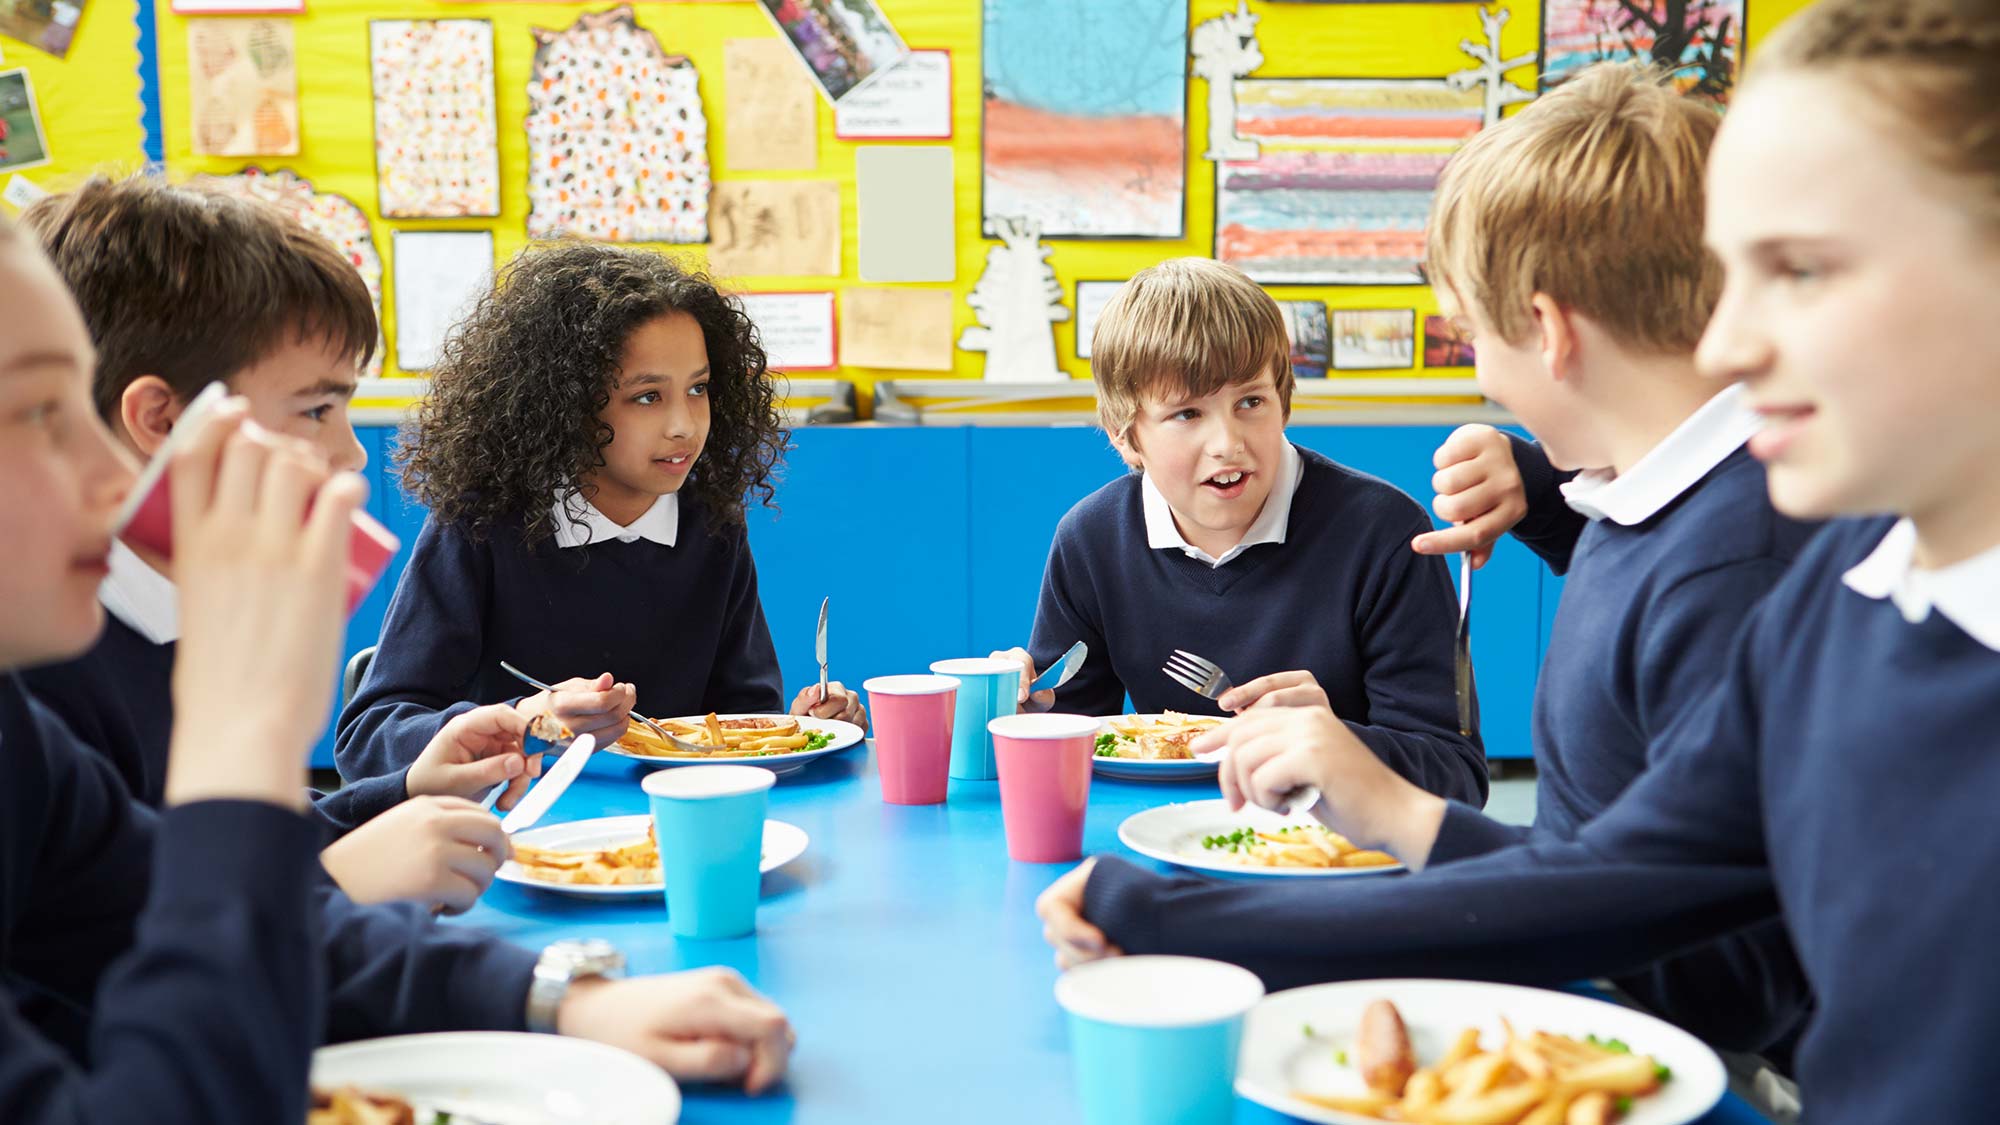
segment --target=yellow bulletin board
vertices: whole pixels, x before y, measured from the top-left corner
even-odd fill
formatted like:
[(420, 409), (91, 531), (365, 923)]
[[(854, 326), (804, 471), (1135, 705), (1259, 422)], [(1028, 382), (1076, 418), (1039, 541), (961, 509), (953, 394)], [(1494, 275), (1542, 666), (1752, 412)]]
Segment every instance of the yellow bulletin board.
[[(248, 165), (292, 170), (322, 191), (343, 194), (367, 211), (384, 268), (384, 320), (390, 347), (384, 374), (396, 376), (392, 230), (490, 230), (501, 262), (526, 245), (527, 87), (535, 44), (530, 28), (561, 29), (612, 4), (450, 3), (421, 0), (307, 0), (304, 14), (278, 17), (295, 23), (301, 148), (297, 157), (225, 158), (195, 155), (188, 123), (190, 78), (186, 21), (160, 0), (156, 21), (158, 92), (166, 167), (172, 176), (234, 172)], [(383, 221), (377, 212), (369, 48), (369, 20), (483, 18), (493, 25), (499, 125), (500, 215), (486, 219)], [(88, 0), (75, 45), (64, 61), (2, 38), (0, 71), (26, 65), (38, 96), (53, 162), (26, 173), (38, 185), (57, 191), (95, 169), (128, 170), (142, 165), (137, 0)], [(1261, 2), (1250, 4), (1265, 61), (1252, 77), (1436, 78), (1471, 65), (1459, 43), (1483, 39), (1479, 3)], [(636, 17), (669, 54), (688, 55), (700, 73), (713, 179), (836, 180), (842, 193), (841, 277), (725, 277), (733, 287), (757, 291), (842, 290), (857, 285), (856, 150), (865, 143), (837, 139), (832, 109), (817, 97), (818, 165), (812, 171), (733, 173), (722, 80), (726, 42), (778, 35), (758, 3), (668, 0), (635, 4)], [(909, 144), (949, 144), (955, 160), (956, 279), (947, 286), (953, 296), (953, 340), (976, 320), (965, 299), (984, 267), (989, 241), (981, 236), (981, 5), (979, 0), (879, 0), (907, 46), (951, 51), (953, 138)], [(1121, 279), (1160, 259), (1213, 252), (1215, 169), (1202, 155), (1208, 133), (1205, 83), (1190, 78), (1187, 97), (1185, 237), (1177, 240), (1048, 241), (1055, 275), (1073, 311), (1078, 279)], [(1437, 306), (1422, 286), (1381, 287), (1270, 285), (1274, 297), (1324, 301), (1329, 309), (1413, 309), (1418, 327), (1418, 354), (1409, 370), (1360, 374), (1465, 376), (1469, 371), (1423, 368), (1421, 320)], [(864, 395), (877, 379), (980, 377), (985, 355), (955, 349), (951, 372), (894, 371), (847, 365), (823, 374), (854, 380)], [(1540, 0), (1508, 0), (1502, 57), (1535, 52), (1540, 34)], [(1748, 0), (1748, 50), (1770, 29), (1809, 0)], [(1074, 317), (1054, 325), (1056, 359), (1073, 377), (1088, 377), (1088, 361), (1077, 357)], [(1190, 0), (1190, 27), (1234, 9), (1236, 0)], [(705, 264), (704, 246), (665, 247)], [(1509, 77), (1532, 88), (1534, 69), (1522, 66)]]

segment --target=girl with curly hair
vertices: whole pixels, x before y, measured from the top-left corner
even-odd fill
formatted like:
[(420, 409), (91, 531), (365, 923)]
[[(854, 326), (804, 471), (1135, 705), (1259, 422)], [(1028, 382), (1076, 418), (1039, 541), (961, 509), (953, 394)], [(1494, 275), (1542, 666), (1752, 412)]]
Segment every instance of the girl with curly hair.
[[(336, 758), (347, 779), (402, 770), (451, 716), (481, 704), (517, 698), (519, 687), (499, 666), (504, 659), (557, 684), (515, 703), (525, 714), (547, 713), (604, 744), (622, 736), (631, 713), (775, 712), (784, 704), (777, 660), (760, 603), (745, 527), (745, 504), (753, 497), (769, 505), (786, 436), (757, 332), (738, 303), (706, 278), (653, 251), (569, 242), (522, 253), (446, 343), (430, 393), (405, 431), (400, 459), (407, 488), (431, 510), (392, 600), (375, 659), (339, 721)], [(858, 697), (834, 682), (822, 700), (816, 683), (793, 699), (792, 713), (864, 721)]]

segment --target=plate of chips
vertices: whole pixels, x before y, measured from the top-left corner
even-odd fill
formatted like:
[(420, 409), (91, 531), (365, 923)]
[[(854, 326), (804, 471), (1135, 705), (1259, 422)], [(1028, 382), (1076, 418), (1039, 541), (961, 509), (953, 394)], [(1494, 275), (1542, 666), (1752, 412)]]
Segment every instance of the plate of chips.
[[(509, 884), (584, 898), (611, 899), (661, 896), (664, 887), (651, 816), (642, 814), (575, 821), (521, 832), (512, 838), (514, 854), (497, 872), (496, 879)], [(802, 829), (783, 821), (765, 820), (760, 870), (767, 873), (795, 859), (807, 849), (808, 836)]]
[(633, 724), (622, 738), (598, 751), (656, 768), (704, 764), (747, 764), (769, 769), (781, 776), (795, 772), (817, 758), (842, 751), (863, 741), (866, 733), (859, 726), (844, 721), (779, 714), (713, 714), (656, 720), (676, 738), (712, 751), (694, 755), (672, 748), (642, 724)]

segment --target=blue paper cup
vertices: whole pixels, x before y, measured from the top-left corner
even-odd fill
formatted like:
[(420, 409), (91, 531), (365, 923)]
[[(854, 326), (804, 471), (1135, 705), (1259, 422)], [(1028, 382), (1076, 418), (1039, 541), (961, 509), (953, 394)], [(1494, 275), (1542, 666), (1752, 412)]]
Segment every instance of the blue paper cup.
[(760, 890), (760, 860), (768, 793), (776, 778), (769, 769), (740, 765), (701, 765), (654, 772), (642, 781), (653, 816), (672, 931), (679, 936), (702, 939), (736, 938), (754, 933)]
[(1067, 1010), (1072, 1054), (1086, 1125), (1150, 1125), (1170, 1121), (1180, 1125), (1226, 1125), (1234, 1118), (1234, 1084), (1243, 1017), (1265, 994), (1259, 978), (1241, 967), (1205, 959), (1169, 956), (1132, 956), (1086, 963), (1061, 975), (1055, 987), (1056, 999)]
[(991, 658), (964, 658), (938, 661), (930, 665), (930, 672), (952, 676), (962, 681), (957, 696), (949, 772), (952, 778), (987, 780), (998, 778), (993, 740), (987, 728), (992, 719), (1016, 714), (1022, 665), (1010, 660)]

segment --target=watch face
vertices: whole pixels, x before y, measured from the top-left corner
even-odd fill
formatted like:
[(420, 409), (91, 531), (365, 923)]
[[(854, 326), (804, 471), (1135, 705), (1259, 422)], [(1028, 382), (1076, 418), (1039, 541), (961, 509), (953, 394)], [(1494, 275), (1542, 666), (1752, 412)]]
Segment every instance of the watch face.
[(547, 953), (566, 962), (579, 975), (595, 974), (606, 975), (623, 969), (623, 954), (610, 942), (599, 939), (567, 939), (552, 943), (547, 949)]

